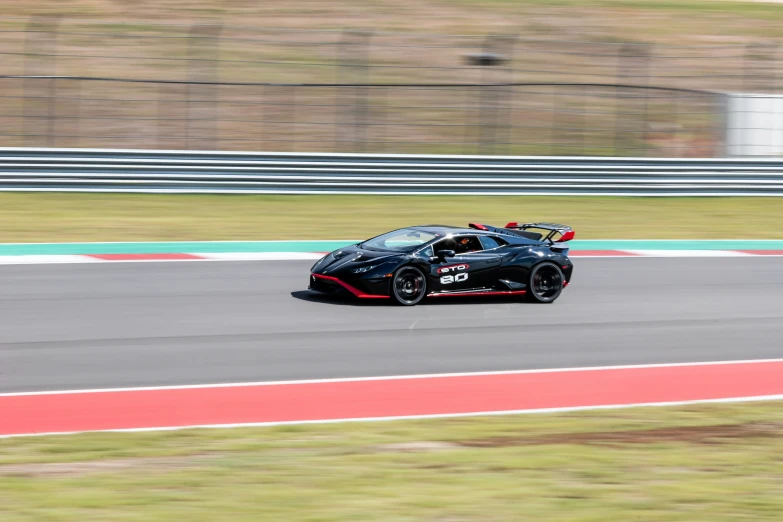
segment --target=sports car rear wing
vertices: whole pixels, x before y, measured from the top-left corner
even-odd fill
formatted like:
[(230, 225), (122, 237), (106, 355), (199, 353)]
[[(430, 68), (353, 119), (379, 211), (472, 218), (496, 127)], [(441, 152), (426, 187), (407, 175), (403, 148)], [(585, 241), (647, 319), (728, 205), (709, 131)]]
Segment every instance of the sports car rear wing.
[[(545, 232), (542, 236), (543, 240), (551, 242), (566, 242), (575, 238), (575, 231), (569, 226), (560, 224), (543, 222), (533, 223), (528, 223), (520, 224), (516, 222), (509, 222), (504, 228), (511, 230), (516, 230), (525, 231), (530, 229), (541, 230)], [(559, 234), (559, 239), (555, 239)]]
[[(500, 233), (512, 233), (537, 240), (547, 241), (552, 244), (557, 243), (563, 243), (574, 239), (575, 235), (575, 231), (568, 226), (560, 224), (542, 222), (536, 223), (526, 223), (520, 224), (516, 222), (511, 222), (502, 228), (470, 222), (469, 226), (475, 229), (495, 232)], [(530, 229), (543, 231), (543, 233), (535, 232), (525, 232)], [(553, 239), (559, 235), (557, 240)]]

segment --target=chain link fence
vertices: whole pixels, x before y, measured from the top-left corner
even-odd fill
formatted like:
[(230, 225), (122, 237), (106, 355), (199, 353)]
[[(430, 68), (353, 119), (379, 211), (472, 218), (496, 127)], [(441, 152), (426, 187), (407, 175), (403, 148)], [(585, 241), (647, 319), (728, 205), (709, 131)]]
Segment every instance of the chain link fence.
[(727, 92), (778, 94), (778, 43), (756, 42), (745, 45), (670, 47), (634, 42), (570, 42), (526, 38), (522, 35), (421, 35), (356, 31), (305, 31), (227, 27), (218, 22), (192, 25), (138, 25), (37, 18), (0, 21), (0, 100), (0, 146), (75, 147), (249, 151), (340, 152), (675, 157), (713, 157), (726, 155)]

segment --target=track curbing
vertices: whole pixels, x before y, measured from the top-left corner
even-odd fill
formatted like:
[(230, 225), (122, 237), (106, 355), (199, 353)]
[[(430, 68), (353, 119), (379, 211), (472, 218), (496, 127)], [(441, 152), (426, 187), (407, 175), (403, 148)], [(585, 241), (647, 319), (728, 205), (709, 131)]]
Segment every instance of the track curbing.
[(635, 407), (772, 400), (783, 400), (783, 359), (723, 361), (487, 372), (250, 383), (18, 393), (0, 394), (0, 437), (107, 432), (167, 431), (194, 428), (225, 428), (303, 424), (566, 412)]

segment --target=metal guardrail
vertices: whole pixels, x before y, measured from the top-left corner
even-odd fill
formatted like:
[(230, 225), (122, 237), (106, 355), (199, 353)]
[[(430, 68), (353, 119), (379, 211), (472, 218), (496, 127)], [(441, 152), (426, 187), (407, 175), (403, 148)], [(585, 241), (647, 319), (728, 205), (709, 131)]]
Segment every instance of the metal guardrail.
[(0, 191), (55, 192), (185, 193), (348, 194), (539, 195), (680, 196), (783, 196), (783, 159), (679, 159), (552, 157), (450, 156), (299, 153), (248, 153), (134, 150), (0, 148)]

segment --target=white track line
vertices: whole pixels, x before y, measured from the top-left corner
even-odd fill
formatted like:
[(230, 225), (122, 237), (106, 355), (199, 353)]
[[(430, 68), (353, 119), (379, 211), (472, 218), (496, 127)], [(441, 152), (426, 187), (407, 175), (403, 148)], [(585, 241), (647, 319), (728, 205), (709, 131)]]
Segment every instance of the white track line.
[[(195, 258), (173, 259), (103, 259), (97, 256), (102, 254), (88, 255), (24, 255), (0, 256), (0, 265), (78, 264), (87, 263), (157, 263), (223, 261), (282, 261), (315, 260), (320, 259), (325, 254), (318, 252), (228, 252), (206, 253), (175, 252), (175, 253), (196, 256)], [(573, 259), (602, 258), (626, 258), (630, 259), (647, 258), (734, 258), (738, 257), (747, 258), (783, 257), (783, 254), (758, 254), (729, 250), (646, 250), (609, 250), (615, 254), (591, 254), (581, 255), (579, 250), (575, 250), (570, 254)]]
[(78, 255), (23, 255), (19, 256), (0, 256), (0, 264), (63, 264), (86, 263), (101, 263), (101, 259)]
[[(9, 243), (0, 243), (0, 246), (59, 245), (131, 245), (141, 243), (152, 244), (156, 243), (175, 244), (208, 244), (241, 243), (251, 244), (262, 243), (290, 243), (313, 242), (338, 242), (348, 244), (354, 244), (363, 240), (359, 239), (348, 240), (344, 239), (319, 239), (287, 240), (281, 239), (279, 240), (205, 240), (183, 241), (144, 241), (134, 242), (130, 241), (78, 242), (51, 243), (41, 242)], [(604, 239), (587, 239), (575, 240), (581, 243), (590, 244), (608, 242), (642, 242), (646, 243), (665, 242), (686, 242), (690, 244), (695, 244), (707, 242), (741, 242), (745, 243), (756, 242), (760, 243), (771, 242), (783, 242), (783, 240), (767, 239), (744, 239), (740, 238), (720, 239), (638, 239), (606, 238)]]
[(753, 254), (730, 250), (645, 250), (623, 250), (623, 252), (627, 252), (643, 257), (757, 257)]
[(207, 260), (236, 261), (255, 260), (261, 261), (282, 260), (316, 260), (326, 255), (322, 253), (304, 252), (267, 252), (263, 253), (257, 252), (232, 252), (230, 253), (193, 253), (192, 255), (201, 257)]
[(783, 358), (776, 359), (738, 360), (677, 363), (659, 363), (655, 364), (578, 367), (520, 370), (453, 373), (426, 374), (339, 378), (329, 379), (315, 379), (276, 381), (242, 382), (230, 383), (159, 386), (114, 388), (84, 389), (24, 392), (0, 393), (0, 397), (79, 394), (124, 392), (201, 389), (218, 388), (315, 384), (420, 379), (449, 378), (554, 373), (567, 372), (580, 372), (663, 368), (749, 364), (783, 363)]

